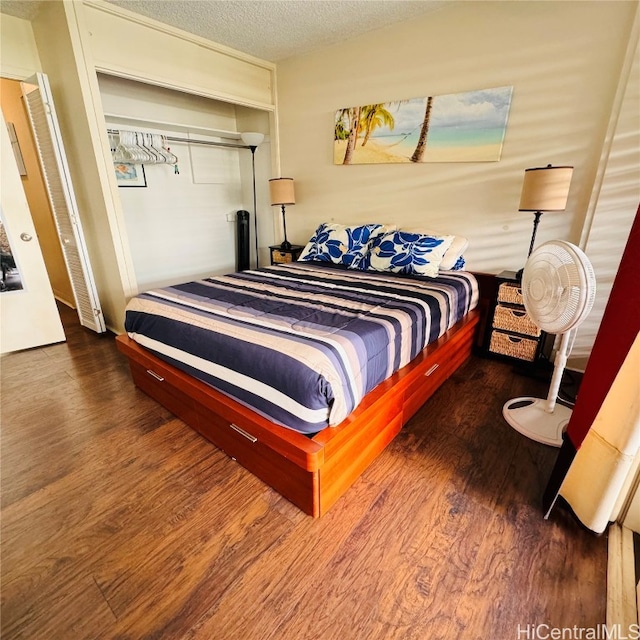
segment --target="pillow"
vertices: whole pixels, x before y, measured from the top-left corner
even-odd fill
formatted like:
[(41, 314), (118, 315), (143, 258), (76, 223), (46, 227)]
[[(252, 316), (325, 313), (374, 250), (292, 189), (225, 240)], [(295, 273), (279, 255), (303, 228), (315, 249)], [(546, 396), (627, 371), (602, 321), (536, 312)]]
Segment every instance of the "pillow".
[(459, 270), (463, 270), (465, 267), (466, 262), (464, 256), (460, 256), (454, 265), (450, 270), (455, 271)]
[(453, 242), (453, 236), (438, 236), (409, 232), (400, 230), (384, 234), (374, 239), (370, 251), (369, 265), (372, 270), (387, 271), (434, 277), (438, 275), (438, 270), (444, 254)]
[(387, 226), (380, 224), (370, 224), (349, 226), (331, 223), (322, 223), (318, 228), (300, 255), (299, 260), (305, 261), (322, 261), (345, 265), (350, 268), (358, 268), (364, 257), (368, 254), (370, 241), (380, 234), (388, 230)]
[[(455, 266), (459, 258), (463, 255), (464, 251), (468, 248), (469, 242), (467, 238), (460, 236), (454, 235), (451, 245), (446, 251), (440, 264), (439, 269), (444, 270), (455, 270)], [(410, 228), (408, 229), (400, 229), (403, 231), (407, 231), (427, 235), (440, 236), (444, 235), (436, 231), (419, 228)]]

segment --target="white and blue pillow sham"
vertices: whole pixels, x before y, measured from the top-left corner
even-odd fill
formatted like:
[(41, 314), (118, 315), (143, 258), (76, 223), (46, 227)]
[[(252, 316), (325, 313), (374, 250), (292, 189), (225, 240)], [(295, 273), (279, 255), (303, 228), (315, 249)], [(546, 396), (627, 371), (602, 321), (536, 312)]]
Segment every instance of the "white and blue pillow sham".
[[(452, 243), (445, 253), (440, 264), (440, 270), (460, 270), (464, 265), (464, 259), (461, 266), (457, 263), (461, 259), (469, 244), (468, 238), (454, 234)], [(447, 235), (435, 230), (422, 227), (401, 228), (402, 231), (408, 231), (413, 233), (417, 233), (434, 236), (440, 236)]]
[(453, 236), (435, 236), (399, 230), (387, 233), (374, 239), (370, 249), (368, 268), (373, 270), (437, 277), (444, 254), (453, 242)]
[(371, 242), (374, 238), (388, 230), (384, 224), (368, 224), (356, 226), (348, 226), (330, 223), (324, 223), (319, 226), (300, 256), (299, 260), (306, 261), (319, 261), (345, 265), (350, 268), (356, 269), (360, 267), (363, 260), (368, 254)]
[(344, 265), (352, 269), (385, 271), (434, 277), (438, 275), (439, 270), (460, 270), (464, 268), (465, 262), (461, 252), (468, 246), (468, 240), (459, 236), (445, 235), (422, 229), (397, 230), (395, 226), (382, 224), (346, 225), (331, 223), (322, 223), (317, 229), (298, 260), (328, 262)]

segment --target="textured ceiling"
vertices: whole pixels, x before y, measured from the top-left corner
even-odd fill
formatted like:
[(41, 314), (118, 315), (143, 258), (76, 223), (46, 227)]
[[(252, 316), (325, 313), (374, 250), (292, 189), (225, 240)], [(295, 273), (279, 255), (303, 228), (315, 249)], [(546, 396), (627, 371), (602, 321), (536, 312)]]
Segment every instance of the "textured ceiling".
[[(322, 46), (334, 44), (350, 37), (384, 27), (391, 24), (412, 19), (439, 8), (452, 0), (107, 0), (112, 4), (266, 60), (277, 61), (296, 55), (300, 55)], [(0, 12), (28, 19), (33, 19), (41, 2), (30, 0), (0, 0)]]

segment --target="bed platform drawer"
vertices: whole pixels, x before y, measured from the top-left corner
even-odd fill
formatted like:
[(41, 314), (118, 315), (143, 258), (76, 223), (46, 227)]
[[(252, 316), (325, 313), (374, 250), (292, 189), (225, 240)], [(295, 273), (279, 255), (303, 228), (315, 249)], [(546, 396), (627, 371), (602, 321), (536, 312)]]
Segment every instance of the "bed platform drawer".
[[(474, 331), (478, 322), (477, 316), (465, 323), (465, 324), (449, 342), (447, 350), (443, 352), (433, 349), (437, 343), (427, 348), (427, 350), (433, 350), (417, 364), (406, 377), (403, 386), (404, 391), (403, 402), (403, 423), (407, 422), (450, 375), (470, 357)], [(449, 334), (445, 334), (440, 340), (445, 339)]]
[(408, 386), (404, 394), (403, 411), (403, 421), (406, 423), (423, 405), (447, 378), (471, 355), (468, 348), (461, 345), (445, 359), (440, 358), (421, 368), (417, 376)]
[(140, 363), (130, 360), (132, 378), (137, 386), (213, 444), (296, 505), (306, 513), (315, 517), (319, 516), (318, 487), (318, 471), (309, 471), (261, 439), (259, 430), (238, 420), (234, 423), (223, 415), (228, 412), (221, 405), (217, 413), (193, 399), (179, 388), (173, 368), (160, 362), (147, 367), (147, 363)]
[(216, 413), (203, 406), (197, 409), (198, 421), (194, 427), (199, 433), (257, 477), (265, 482), (308, 514), (315, 515), (313, 502), (310, 497), (313, 487), (317, 485), (318, 472), (307, 471), (274, 450), (253, 433), (250, 426), (244, 427), (226, 420)]
[(130, 367), (134, 383), (148, 395), (161, 404), (169, 411), (191, 426), (198, 420), (193, 401), (190, 397), (171, 384), (167, 377), (167, 372), (160, 366), (147, 367), (130, 360)]

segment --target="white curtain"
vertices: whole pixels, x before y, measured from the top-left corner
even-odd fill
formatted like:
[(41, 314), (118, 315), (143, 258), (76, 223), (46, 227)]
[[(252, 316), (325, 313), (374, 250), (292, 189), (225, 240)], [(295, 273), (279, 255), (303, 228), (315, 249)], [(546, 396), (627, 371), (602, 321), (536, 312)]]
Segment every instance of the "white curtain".
[(638, 466), (636, 462), (640, 454), (640, 334), (638, 334), (604, 401), (594, 422), (576, 455), (559, 492), (567, 501), (583, 524), (597, 533), (603, 532), (611, 520), (624, 519), (628, 508), (637, 508), (638, 502), (636, 498)]

